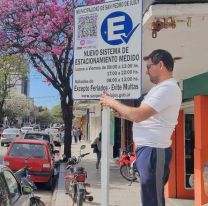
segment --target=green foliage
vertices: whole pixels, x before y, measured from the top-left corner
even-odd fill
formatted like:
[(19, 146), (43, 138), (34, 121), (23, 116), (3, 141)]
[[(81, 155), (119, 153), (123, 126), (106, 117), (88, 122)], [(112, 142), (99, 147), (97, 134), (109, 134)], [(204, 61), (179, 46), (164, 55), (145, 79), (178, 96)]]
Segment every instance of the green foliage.
[(44, 110), (40, 112), (39, 113), (36, 118), (36, 123), (40, 124), (41, 126), (43, 125), (45, 126), (50, 125), (51, 121), (52, 121), (52, 117), (49, 111), (47, 109), (45, 110)]
[(24, 56), (16, 55), (9, 55), (7, 56), (1, 56), (0, 59), (0, 120), (1, 122), (4, 115), (5, 115), (3, 109), (5, 103), (5, 99), (7, 98), (9, 94), (10, 88), (14, 87), (18, 80), (25, 78), (25, 76), (28, 72), (28, 67), (24, 58), (22, 57)]
[(51, 110), (52, 121), (55, 123), (59, 122), (57, 123), (63, 123), (62, 114), (61, 106), (59, 105), (55, 105), (57, 106), (54, 106)]
[[(8, 83), (13, 83), (17, 78), (17, 80), (20, 79), (20, 75), (24, 75), (28, 73), (28, 67), (25, 60), (22, 56), (18, 55), (8, 55), (10, 56), (6, 56), (0, 57), (0, 82), (1, 88), (0, 86), (0, 91), (7, 86), (7, 87), (9, 86)], [(6, 85), (3, 84), (7, 83), (6, 84)], [(6, 80), (7, 82), (4, 81)]]
[(47, 107), (39, 106), (37, 108), (38, 112), (47, 111), (48, 111), (48, 108)]

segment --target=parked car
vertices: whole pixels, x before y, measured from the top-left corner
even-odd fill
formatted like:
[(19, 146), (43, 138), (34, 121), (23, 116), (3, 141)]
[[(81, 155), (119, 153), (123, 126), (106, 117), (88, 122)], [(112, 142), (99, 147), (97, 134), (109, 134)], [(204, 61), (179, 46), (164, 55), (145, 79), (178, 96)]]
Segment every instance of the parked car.
[(44, 140), (49, 142), (52, 150), (53, 151), (55, 147), (52, 136), (51, 135), (44, 132), (28, 132), (24, 135), (24, 139), (28, 139), (39, 140)]
[(11, 143), (13, 141), (17, 139), (21, 139), (22, 138), (22, 134), (20, 130), (21, 129), (15, 128), (7, 128), (6, 130), (5, 128), (1, 136), (1, 146), (4, 146), (5, 144), (7, 145)]
[(36, 131), (40, 131), (40, 125), (36, 124), (37, 125), (33, 125), (33, 130)]
[(7, 167), (3, 165), (0, 164), (0, 205), (3, 206), (30, 206), (30, 195), (28, 192), (28, 187), (27, 187), (20, 185), (12, 171)]
[(59, 129), (57, 128), (48, 128), (44, 130), (46, 131), (45, 132), (51, 135), (53, 139), (54, 144), (57, 146), (61, 146), (61, 133)]
[[(23, 139), (25, 140), (18, 140), (11, 143), (10, 146), (7, 151), (3, 158), (3, 161), (5, 165), (9, 167), (12, 171), (16, 171), (23, 167), (27, 166), (29, 169), (29, 173), (31, 176), (32, 181), (35, 182), (46, 183), (47, 188), (49, 189), (53, 189), (54, 183), (54, 177), (57, 173), (57, 171), (54, 166), (55, 166), (55, 163), (52, 151), (51, 150), (49, 142), (40, 140), (29, 140)], [(58, 151), (54, 151), (54, 153), (56, 152)]]
[(33, 131), (34, 131), (33, 127), (27, 126), (28, 127), (23, 127), (22, 126), (21, 131), (24, 135), (26, 132)]

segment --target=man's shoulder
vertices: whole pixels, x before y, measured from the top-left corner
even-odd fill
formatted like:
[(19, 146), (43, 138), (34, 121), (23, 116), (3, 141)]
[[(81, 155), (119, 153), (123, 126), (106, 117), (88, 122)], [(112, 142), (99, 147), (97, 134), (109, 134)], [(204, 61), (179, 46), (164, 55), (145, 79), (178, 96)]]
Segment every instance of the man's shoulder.
[(157, 84), (154, 88), (153, 86), (153, 91), (165, 90), (170, 91), (174, 91), (172, 90), (179, 91), (180, 91), (180, 87), (178, 85), (176, 80), (174, 79), (170, 79), (172, 80), (167, 80), (158, 85)]
[(172, 101), (172, 98), (173, 96), (175, 100), (178, 97), (179, 102), (181, 98), (181, 91), (178, 85), (176, 80), (172, 79), (169, 81), (165, 81), (160, 84), (157, 85), (150, 90), (145, 98), (145, 100), (146, 100), (153, 97), (156, 98), (162, 99), (168, 101)]

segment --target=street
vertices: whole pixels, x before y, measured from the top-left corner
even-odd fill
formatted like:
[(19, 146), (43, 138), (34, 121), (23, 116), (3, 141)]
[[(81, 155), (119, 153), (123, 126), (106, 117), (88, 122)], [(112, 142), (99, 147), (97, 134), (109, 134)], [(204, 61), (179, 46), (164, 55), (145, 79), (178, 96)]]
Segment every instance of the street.
[[(42, 201), (47, 205), (45, 206), (50, 206), (51, 204), (53, 191), (48, 191), (43, 184), (37, 184), (35, 185), (39, 188), (35, 191), (35, 195), (40, 196)], [(0, 145), (0, 163), (2, 163), (2, 159), (7, 149), (7, 147), (1, 147)], [(59, 147), (54, 148), (57, 150), (58, 150), (61, 148)]]

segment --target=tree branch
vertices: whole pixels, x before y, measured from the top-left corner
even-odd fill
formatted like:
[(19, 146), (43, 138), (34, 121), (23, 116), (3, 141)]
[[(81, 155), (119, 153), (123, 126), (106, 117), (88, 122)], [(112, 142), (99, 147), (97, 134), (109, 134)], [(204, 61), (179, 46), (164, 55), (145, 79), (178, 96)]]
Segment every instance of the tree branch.
[[(42, 70), (40, 72), (46, 79), (53, 80), (49, 82), (51, 82), (51, 83), (54, 87), (55, 88), (59, 91), (60, 94), (62, 91), (59, 86), (59, 84), (57, 80), (55, 78), (54, 80)], [(30, 55), (30, 58), (35, 68), (39, 68), (39, 66), (36, 61), (34, 56), (32, 55)]]

